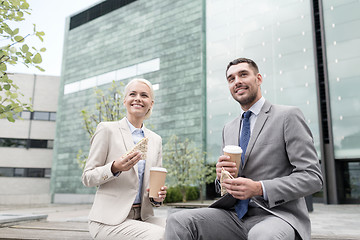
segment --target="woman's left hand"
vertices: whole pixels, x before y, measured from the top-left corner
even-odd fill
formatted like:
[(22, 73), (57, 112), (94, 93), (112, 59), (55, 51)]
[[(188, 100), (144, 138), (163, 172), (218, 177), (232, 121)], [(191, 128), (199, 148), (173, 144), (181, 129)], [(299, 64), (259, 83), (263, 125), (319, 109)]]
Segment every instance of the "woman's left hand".
[[(167, 188), (168, 187), (165, 186), (161, 187), (161, 191), (158, 192), (158, 196), (157, 198), (153, 198), (154, 201), (159, 202), (163, 202), (166, 196), (167, 192), (167, 190), (166, 192)], [(149, 193), (149, 188), (147, 190)]]

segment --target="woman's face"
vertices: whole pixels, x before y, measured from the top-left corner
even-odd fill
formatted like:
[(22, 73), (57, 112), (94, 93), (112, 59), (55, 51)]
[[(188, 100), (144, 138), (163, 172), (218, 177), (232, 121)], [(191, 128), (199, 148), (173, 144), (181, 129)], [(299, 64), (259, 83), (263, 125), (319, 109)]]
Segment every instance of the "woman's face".
[(146, 114), (152, 107), (154, 102), (152, 98), (151, 99), (150, 88), (145, 83), (139, 82), (135, 82), (128, 86), (128, 90), (125, 97), (124, 102), (124, 106), (125, 106), (127, 110), (127, 114), (131, 116), (132, 117), (140, 118), (144, 118)]

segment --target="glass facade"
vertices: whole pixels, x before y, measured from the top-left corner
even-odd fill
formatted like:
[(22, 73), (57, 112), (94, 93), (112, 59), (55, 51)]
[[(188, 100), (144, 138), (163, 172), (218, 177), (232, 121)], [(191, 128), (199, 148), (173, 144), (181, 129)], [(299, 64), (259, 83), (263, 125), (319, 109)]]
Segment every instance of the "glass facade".
[[(312, 1), (308, 0), (260, 0), (256, 1), (240, 0), (164, 1), (157, 0), (153, 1), (137, 0), (96, 17), (74, 25), (75, 17), (69, 17), (65, 39), (62, 80), (58, 116), (49, 114), (51, 121), (58, 117), (57, 131), (51, 189), (53, 194), (93, 194), (93, 189), (84, 188), (78, 178), (81, 172), (74, 160), (79, 149), (88, 150), (89, 145), (86, 133), (79, 127), (82, 123), (79, 113), (83, 108), (95, 105), (92, 97), (93, 87), (97, 86), (105, 90), (113, 80), (127, 82), (132, 77), (144, 77), (154, 84), (156, 102), (149, 126), (163, 138), (163, 144), (173, 134), (189, 139), (206, 148), (208, 163), (215, 163), (221, 151), (223, 125), (240, 115), (240, 105), (232, 98), (227, 85), (225, 70), (229, 62), (240, 57), (251, 58), (256, 62), (263, 77), (262, 92), (264, 97), (272, 103), (297, 106), (301, 109), (312, 132), (319, 159), (335, 165), (336, 184), (332, 185), (340, 199), (352, 199), (359, 200), (360, 178), (359, 164), (360, 154), (360, 96), (357, 92), (360, 73), (360, 32), (359, 1), (345, 0)], [(319, 122), (327, 122), (326, 116), (319, 120), (319, 113), (325, 113), (318, 108), (317, 84), (324, 90), (321, 80), (329, 85), (331, 123), (335, 157), (328, 157), (319, 131), (327, 132), (326, 128), (320, 129)], [(315, 33), (321, 33), (324, 29), (325, 47), (315, 41)], [(84, 18), (86, 12), (101, 9), (101, 4), (78, 14)], [(323, 80), (322, 75), (320, 57), (327, 74)], [(323, 17), (324, 25), (322, 30), (317, 16)], [(45, 118), (34, 114), (28, 117)], [(318, 15), (318, 4), (323, 7)], [(325, 59), (322, 58), (321, 49), (325, 52)]]
[(320, 146), (316, 89), (316, 80), (311, 13), (310, 0), (280, 0), (272, 1), (260, 0), (256, 1), (218, 0), (209, 0), (207, 4), (207, 97), (207, 147), (211, 161), (216, 161), (221, 149), (221, 134), (224, 124), (237, 116), (240, 111), (240, 105), (233, 100), (228, 89), (225, 74), (227, 64), (235, 58), (244, 57), (252, 59), (256, 62), (263, 77), (262, 92), (266, 99), (275, 104), (283, 104), (296, 106), (301, 109), (314, 136), (315, 145), (320, 158)]
[(360, 27), (360, 2), (349, 0), (338, 1), (334, 0), (323, 1), (324, 22), (326, 45), (326, 49), (331, 106), (335, 158), (338, 159), (360, 158), (360, 95), (358, 91), (360, 86), (360, 67), (360, 31), (358, 30)]

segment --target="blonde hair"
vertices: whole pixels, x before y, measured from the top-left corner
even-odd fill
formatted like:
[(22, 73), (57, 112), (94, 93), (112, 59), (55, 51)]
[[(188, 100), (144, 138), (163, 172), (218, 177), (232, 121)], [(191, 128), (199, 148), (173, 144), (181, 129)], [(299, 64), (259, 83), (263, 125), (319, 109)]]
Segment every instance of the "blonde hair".
[[(126, 97), (129, 92), (129, 88), (133, 83), (138, 82), (146, 84), (149, 87), (150, 91), (150, 97), (153, 102), (154, 102), (155, 99), (153, 87), (151, 83), (148, 80), (140, 78), (136, 78), (129, 81), (125, 87), (124, 92), (124, 96)], [(152, 106), (147, 113), (146, 112), (145, 119), (147, 119), (151, 116), (152, 112)]]

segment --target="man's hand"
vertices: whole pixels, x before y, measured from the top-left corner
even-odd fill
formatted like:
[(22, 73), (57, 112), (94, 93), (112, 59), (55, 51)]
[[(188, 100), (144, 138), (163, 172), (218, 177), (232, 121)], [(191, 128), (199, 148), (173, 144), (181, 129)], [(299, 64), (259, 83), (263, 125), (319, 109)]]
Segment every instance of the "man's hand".
[(250, 179), (241, 177), (237, 177), (239, 178), (231, 179), (225, 179), (223, 183), (222, 184), (226, 189), (228, 193), (232, 195), (234, 198), (241, 199), (241, 200), (248, 199), (254, 196), (256, 196), (263, 195), (262, 184), (258, 181), (254, 181)]
[(236, 167), (236, 163), (234, 162), (229, 161), (230, 159), (230, 157), (225, 155), (221, 155), (223, 156), (220, 156), (216, 165), (216, 167), (217, 179), (220, 180), (221, 176), (221, 172), (222, 168), (223, 168), (229, 172), (233, 177), (237, 177), (238, 171)]

